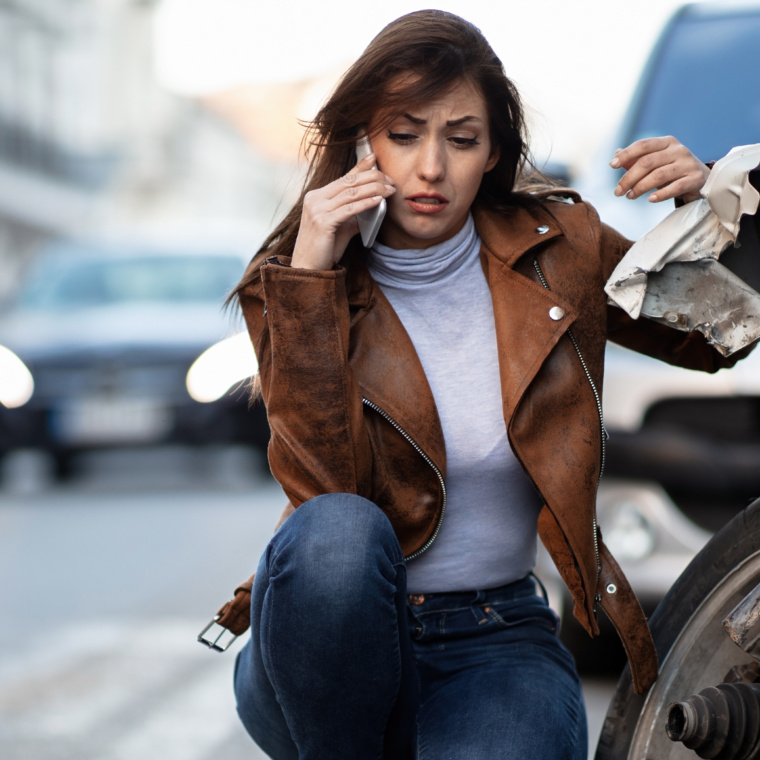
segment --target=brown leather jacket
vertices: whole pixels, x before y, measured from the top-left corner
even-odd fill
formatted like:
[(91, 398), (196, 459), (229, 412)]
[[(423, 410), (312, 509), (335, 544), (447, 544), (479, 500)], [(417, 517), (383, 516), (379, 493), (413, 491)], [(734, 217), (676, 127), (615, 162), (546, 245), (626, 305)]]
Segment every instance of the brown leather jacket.
[[(630, 662), (636, 690), (643, 693), (657, 677), (657, 660), (645, 617), (623, 574), (602, 541), (595, 519), (595, 502), (603, 455), (604, 432), (600, 420), (604, 349), (607, 339), (678, 365), (712, 372), (736, 362), (715, 352), (698, 333), (685, 334), (647, 320), (633, 321), (621, 310), (609, 306), (602, 286), (631, 243), (600, 222), (594, 210), (584, 202), (546, 200), (529, 209), (518, 208), (507, 218), (488, 211), (475, 210), (475, 223), (482, 240), (481, 260), (493, 298), (504, 413), (510, 445), (545, 502), (539, 518), (539, 534), (573, 596), (575, 616), (592, 636), (599, 632), (595, 611), (601, 606), (620, 634)], [(290, 500), (290, 512), (311, 497), (328, 492), (358, 493), (377, 503), (389, 517), (407, 558), (411, 560), (434, 541), (445, 510), (446, 452), (436, 406), (418, 357), (398, 317), (361, 262), (361, 252), (350, 248), (343, 260), (351, 263), (328, 271), (298, 270), (271, 260), (260, 268), (260, 278), (241, 294), (241, 303), (259, 363), (262, 389), (272, 434), (269, 452), (270, 468)], [(219, 623), (239, 634), (248, 626), (250, 580), (237, 589), (236, 599), (221, 608)]]

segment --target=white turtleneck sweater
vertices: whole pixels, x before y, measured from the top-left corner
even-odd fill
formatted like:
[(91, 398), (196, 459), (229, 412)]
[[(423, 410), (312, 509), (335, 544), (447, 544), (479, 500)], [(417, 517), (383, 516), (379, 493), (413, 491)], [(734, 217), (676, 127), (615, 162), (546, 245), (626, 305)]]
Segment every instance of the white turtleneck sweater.
[(449, 240), (423, 250), (395, 250), (375, 242), (366, 265), (395, 310), (413, 342), (435, 398), (443, 430), (447, 457), (446, 482), (448, 501), (441, 529), (431, 548), (407, 564), (408, 593), (430, 593), (492, 588), (520, 579), (532, 570), (536, 557), (537, 523), (540, 500), (508, 444), (503, 415), (492, 299), (479, 259), (480, 241), (471, 215), (462, 230)]

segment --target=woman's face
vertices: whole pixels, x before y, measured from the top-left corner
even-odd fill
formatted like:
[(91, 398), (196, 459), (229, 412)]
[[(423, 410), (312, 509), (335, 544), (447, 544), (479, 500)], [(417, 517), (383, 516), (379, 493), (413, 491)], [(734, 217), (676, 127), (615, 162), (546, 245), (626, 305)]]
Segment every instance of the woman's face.
[(388, 211), (379, 235), (380, 242), (395, 249), (426, 248), (449, 238), (458, 232), (464, 224), (484, 174), (495, 166), (499, 157), (498, 150), (491, 147), (486, 104), (481, 94), (468, 82), (460, 81), (438, 99), (413, 107), (393, 120), (388, 126), (375, 135), (370, 124), (371, 142), (380, 169), (395, 181), (397, 190), (387, 201)]

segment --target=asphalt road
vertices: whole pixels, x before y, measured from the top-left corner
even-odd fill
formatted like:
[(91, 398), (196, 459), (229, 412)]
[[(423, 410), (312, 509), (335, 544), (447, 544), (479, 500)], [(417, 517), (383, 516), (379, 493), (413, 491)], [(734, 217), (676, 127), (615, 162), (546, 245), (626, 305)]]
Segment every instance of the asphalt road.
[[(237, 720), (231, 686), (234, 653), (214, 653), (196, 643), (196, 634), (239, 583), (252, 572), (283, 504), (282, 493), (246, 451), (230, 449), (190, 452), (178, 448), (157, 451), (101, 454), (87, 458), (80, 478), (62, 487), (50, 483), (45, 461), (30, 453), (6, 462), (0, 504), (0, 756), (5, 760), (258, 760), (265, 757), (250, 740)], [(585, 683), (592, 748), (614, 687), (612, 681), (600, 679)]]

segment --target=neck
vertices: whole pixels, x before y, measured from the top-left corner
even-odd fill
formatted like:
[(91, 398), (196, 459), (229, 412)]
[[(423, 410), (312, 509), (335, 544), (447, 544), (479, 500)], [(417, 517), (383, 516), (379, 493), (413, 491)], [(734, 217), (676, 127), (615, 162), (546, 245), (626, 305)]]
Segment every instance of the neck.
[(474, 255), (479, 255), (480, 241), (471, 215), (468, 215), (462, 227), (456, 234), (444, 241), (423, 249), (395, 249), (376, 242), (369, 252), (367, 265), (373, 277), (382, 285), (420, 285), (441, 280), (452, 275)]

